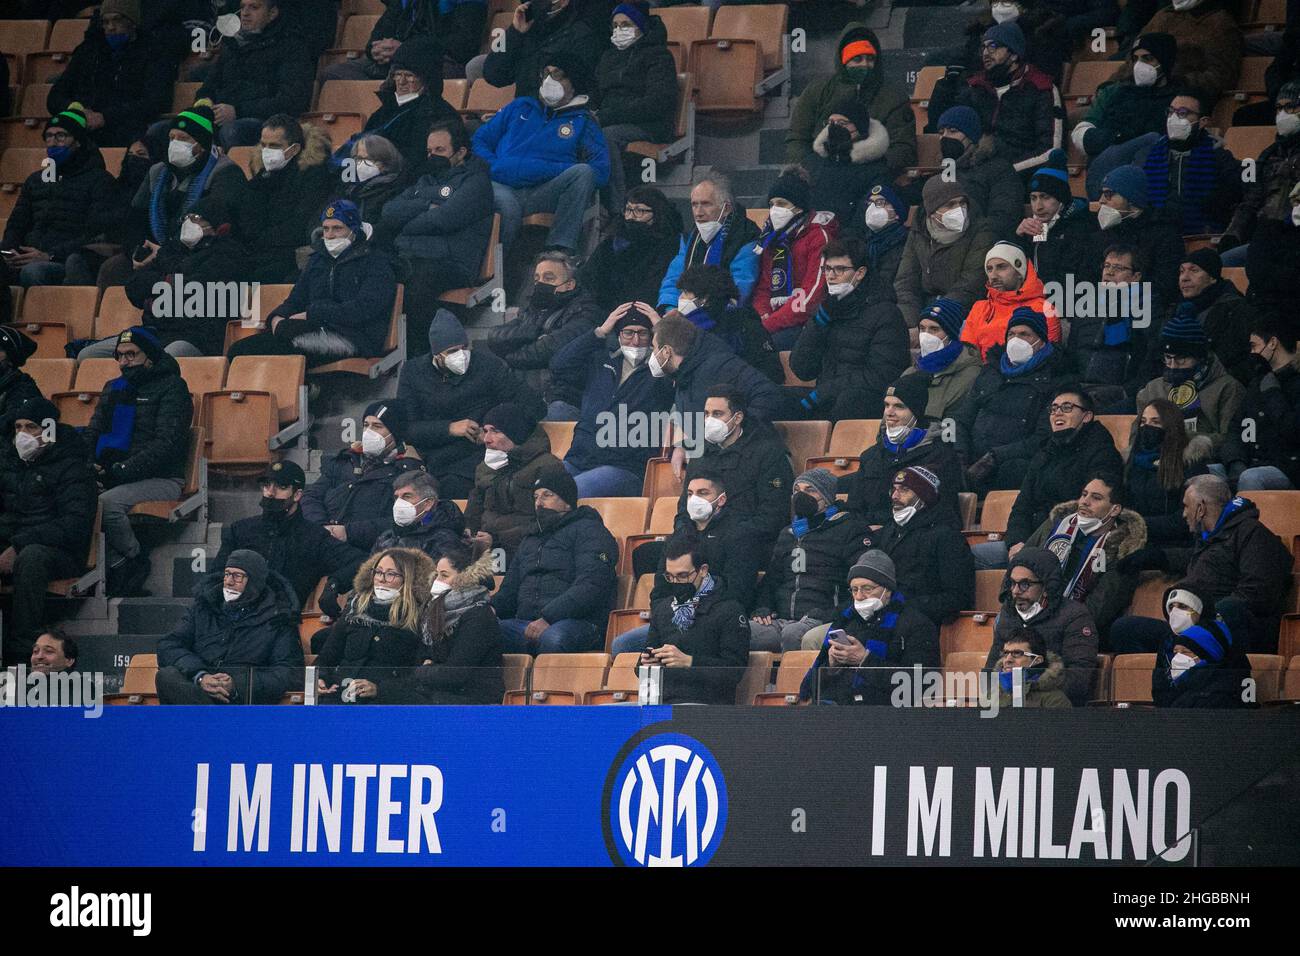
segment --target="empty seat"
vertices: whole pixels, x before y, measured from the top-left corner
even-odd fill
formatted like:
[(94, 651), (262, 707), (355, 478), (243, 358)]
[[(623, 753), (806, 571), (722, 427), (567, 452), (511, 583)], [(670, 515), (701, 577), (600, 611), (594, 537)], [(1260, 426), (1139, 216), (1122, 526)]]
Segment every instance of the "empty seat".
[(824, 421), (779, 421), (772, 423), (783, 441), (792, 461), (793, 470), (796, 475), (803, 471), (808, 458), (824, 455), (831, 436), (831, 423)]
[(25, 117), (40, 118), (48, 117), (49, 113), (46, 105), (52, 84), (32, 81), (25, 83), (18, 115)]
[(1246, 654), (1251, 670), (1251, 676), (1255, 683), (1256, 701), (1261, 704), (1271, 703), (1281, 696), (1283, 674), (1287, 660), (1278, 654)]
[(996, 613), (1000, 606), (999, 593), (1005, 572), (1001, 570), (976, 570), (974, 605), (973, 610), (992, 612)]
[(1113, 77), (1120, 68), (1115, 62), (1101, 60), (1099, 61), (1084, 61), (1074, 64), (1070, 70), (1062, 95), (1063, 100), (1073, 100), (1075, 105), (1084, 105), (1092, 101), (1099, 86)]
[(482, 79), (477, 79), (473, 84), (468, 93), (463, 111), (468, 114), (482, 116), (497, 112), (516, 98), (514, 85), (499, 88), (491, 85)]
[(371, 35), (381, 15), (369, 14), (360, 14), (348, 17), (345, 23), (336, 49), (356, 51), (363, 51), (367, 49)]
[(499, 289), (503, 289), (504, 277), (503, 251), (500, 236), (501, 213), (494, 213), (492, 226), (479, 277), (477, 286), (446, 290), (438, 294), (439, 301), (462, 305), (468, 308), (485, 301)]
[(696, 86), (696, 109), (698, 113), (733, 115), (754, 114), (761, 110), (762, 102), (755, 93), (755, 87), (763, 78), (763, 52), (757, 41), (738, 39), (710, 39), (694, 42), (690, 48), (688, 64)]
[(390, 313), (388, 329), (381, 356), (347, 358), (315, 367), (311, 374), (320, 374), (341, 372), (375, 379), (384, 373), (401, 365), (404, 360), (406, 347), (405, 334), (404, 285), (398, 284), (392, 309)]
[(40, 171), (47, 154), (43, 148), (7, 148), (0, 156), (0, 184), (7, 186), (13, 191), (13, 187), (20, 186), (33, 173)]
[(59, 410), (60, 421), (73, 427), (83, 427), (89, 424), (101, 393), (107, 383), (121, 375), (117, 361), (109, 358), (83, 360), (78, 366), (73, 385), (69, 391), (56, 393), (50, 397)]
[(514, 704), (571, 705), (581, 703), (588, 692), (602, 689), (610, 663), (610, 655), (603, 653), (569, 653), (565, 654), (540, 654), (534, 661), (527, 691), (507, 691), (505, 702)]
[(556, 458), (562, 460), (570, 448), (577, 422), (543, 421), (541, 424), (549, 439), (551, 454)]
[(757, 41), (762, 55), (762, 65), (765, 72), (775, 71), (783, 65), (783, 43), (790, 11), (786, 4), (763, 4), (759, 5), (727, 5), (717, 9), (710, 30), (710, 38), (746, 39)]
[(616, 656), (606, 676), (604, 685), (600, 690), (587, 692), (583, 703), (588, 704), (628, 703), (637, 700), (639, 681), (637, 670), (641, 654), (637, 652), (626, 652)]
[(993, 644), (993, 627), (996, 614), (996, 607), (989, 611), (965, 612), (958, 614), (954, 620), (943, 624), (940, 629), (940, 660), (946, 659), (948, 654), (965, 651), (979, 652), (986, 655)]
[(104, 703), (110, 705), (158, 705), (159, 701), (155, 685), (158, 666), (157, 654), (140, 654), (131, 655), (124, 677), (121, 692), (104, 695)]
[(253, 174), (252, 165), (252, 159), (258, 148), (250, 146), (239, 146), (230, 148), (226, 152), (229, 159), (243, 171), (246, 178), (251, 178)]
[(530, 654), (502, 654), (504, 688), (507, 692), (526, 690), (528, 677), (534, 660)]
[(591, 507), (600, 514), (607, 529), (621, 548), (626, 538), (630, 535), (640, 534), (644, 531), (649, 502), (645, 497), (595, 497), (579, 499), (579, 504)]
[(454, 109), (459, 110), (463, 108), (468, 93), (467, 80), (463, 79), (447, 79), (443, 81), (442, 99)]
[(23, 74), (25, 82), (29, 84), (40, 84), (51, 83), (66, 71), (71, 53), (67, 51), (45, 51), (28, 54), (24, 59)]
[(1300, 656), (1292, 656), (1290, 660), (1285, 674), (1279, 699), (1289, 702), (1300, 702)]
[[(790, 351), (779, 351), (779, 357), (784, 375), (784, 384), (787, 386), (809, 388), (815, 387), (815, 380), (808, 381), (800, 379), (791, 369), (789, 361)], [(760, 210), (747, 210), (747, 216), (753, 221), (756, 215), (764, 220), (756, 223), (761, 230), (763, 226), (767, 213), (766, 209)]]
[(978, 675), (984, 668), (987, 653), (979, 651), (956, 651), (943, 658), (944, 682), (944, 700), (950, 706), (968, 706), (977, 703), (978, 685)]
[(670, 458), (664, 457), (656, 457), (647, 460), (642, 495), (652, 501), (664, 496), (679, 497), (683, 488), (683, 482), (673, 474)]
[(1242, 58), (1237, 81), (1234, 88), (1235, 93), (1252, 93), (1261, 94), (1266, 93), (1266, 71), (1272, 62), (1272, 58), (1268, 56), (1247, 56)]
[(363, 116), (368, 116), (378, 108), (379, 104), (376, 94), (382, 81), (378, 80), (328, 80), (322, 85), (315, 112), (320, 113), (356, 113)]
[(1131, 431), (1136, 415), (1097, 415), (1096, 420), (1102, 424), (1110, 434), (1117, 450), (1123, 455), (1128, 449)]
[(787, 704), (792, 705), (798, 702), (798, 694), (802, 682), (820, 652), (816, 650), (799, 650), (782, 653), (774, 685), (774, 691), (757, 693), (751, 700), (755, 705), (766, 706)]
[(776, 655), (772, 652), (760, 651), (749, 651), (747, 667), (741, 676), (737, 686), (734, 701), (737, 706), (750, 706), (767, 686)]
[(207, 432), (207, 458), (213, 467), (236, 472), (254, 471), (272, 461), (271, 442), (280, 435), (280, 426), (296, 422), (300, 427), (300, 399), (305, 377), (305, 356), (239, 356), (230, 364), (224, 389), (204, 395), (200, 420)]
[(98, 291), (95, 286), (70, 286), (45, 285), (29, 287), (23, 300), (22, 321), (46, 323), (61, 323), (66, 326), (69, 340), (90, 337), (93, 333)]
[(1264, 150), (1276, 141), (1276, 126), (1235, 126), (1228, 129), (1224, 136), (1224, 145), (1238, 161), (1247, 158), (1258, 159)]
[(94, 337), (100, 339), (117, 335), (126, 329), (140, 325), (142, 320), (142, 311), (128, 300), (123, 286), (111, 286), (105, 289), (98, 307), (94, 328)]
[(947, 67), (943, 66), (924, 66), (917, 73), (913, 91), (911, 97), (913, 101), (928, 107), (928, 102), (938, 81), (946, 75)]
[(843, 419), (835, 423), (825, 455), (809, 457), (806, 467), (824, 467), (838, 475), (848, 474), (857, 471), (861, 454), (876, 442), (880, 429), (880, 419)]
[(669, 40), (681, 43), (688, 48), (692, 42), (709, 37), (709, 29), (712, 12), (706, 5), (698, 6), (679, 6), (652, 9), (651, 13), (662, 20)]
[(48, 398), (57, 392), (65, 392), (71, 390), (76, 368), (75, 360), (63, 357), (29, 358), (24, 364), (22, 370), (33, 378), (42, 395)]
[[(46, 44), (46, 50), (70, 52), (76, 49), (83, 40), (90, 22), (90, 18), (71, 18), (56, 20), (53, 25)], [(6, 39), (6, 47), (10, 46)]]
[(193, 400), (194, 412), (194, 424), (197, 424), (202, 407), (202, 398), (205, 393), (221, 391), (225, 383), (226, 369), (226, 359), (220, 355), (216, 357), (183, 357), (177, 359), (181, 375), (188, 387)]
[(202, 84), (197, 82), (177, 82), (173, 87), (173, 96), (170, 111), (171, 115), (176, 115), (193, 105)]
[(1112, 665), (1110, 701), (1114, 703), (1138, 704), (1152, 704), (1152, 676), (1155, 665), (1156, 654), (1120, 654), (1115, 657)]
[(1163, 618), (1163, 603), (1165, 591), (1175, 582), (1176, 578), (1168, 578), (1157, 572), (1143, 572), (1128, 609), (1128, 614), (1146, 617)]
[(18, 55), (43, 51), (46, 47), (51, 28), (49, 20), (3, 20), (3, 44), (6, 52)]
[(1260, 521), (1275, 534), (1279, 536), (1290, 551), (1295, 535), (1300, 534), (1300, 490), (1260, 490), (1243, 492), (1242, 497), (1252, 501), (1259, 510)]
[(632, 557), (637, 548), (646, 543), (664, 539), (672, 533), (679, 499), (675, 496), (664, 496), (654, 499), (650, 516), (645, 533), (628, 535), (621, 548), (620, 570), (625, 573), (630, 573), (633, 567)]
[(385, 9), (384, 0), (343, 0), (341, 7), (341, 14), (349, 18), (359, 15), (382, 15)]
[(1008, 519), (1018, 493), (1013, 490), (990, 491), (985, 497), (980, 517), (980, 531), (988, 535), (988, 540), (998, 540), (1006, 530)]
[(917, 136), (917, 162), (915, 166), (908, 168), (907, 175), (913, 179), (932, 174), (940, 169), (942, 162), (942, 155), (940, 143), (941, 137), (937, 134), (924, 133)]
[(1244, 267), (1224, 267), (1222, 270), (1222, 278), (1230, 281), (1241, 295), (1245, 296), (1249, 288), (1249, 281)]
[(616, 638), (629, 631), (649, 624), (650, 619), (647, 601), (647, 606), (639, 607), (617, 608), (611, 611), (607, 620), (605, 647), (606, 652), (612, 652), (613, 643)]

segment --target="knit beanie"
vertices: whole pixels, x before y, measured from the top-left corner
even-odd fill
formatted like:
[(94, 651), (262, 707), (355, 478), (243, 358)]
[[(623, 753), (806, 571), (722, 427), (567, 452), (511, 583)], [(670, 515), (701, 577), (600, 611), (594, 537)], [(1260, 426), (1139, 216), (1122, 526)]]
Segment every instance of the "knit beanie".
[(36, 352), (38, 346), (35, 342), (16, 328), (9, 326), (0, 326), (0, 350), (6, 354), (9, 363), (15, 368), (20, 367)]
[(152, 330), (142, 326), (135, 326), (122, 331), (119, 335), (117, 341), (118, 346), (129, 343), (138, 347), (151, 362), (159, 362), (166, 354), (163, 345)]
[(1029, 191), (1046, 193), (1054, 198), (1064, 206), (1069, 206), (1073, 198), (1068, 178), (1067, 163), (1067, 156), (1064, 150), (1054, 148), (1049, 154), (1046, 163), (1035, 171), (1029, 182)]
[(225, 569), (234, 569), (242, 571), (247, 575), (247, 581), (244, 592), (244, 599), (256, 596), (264, 589), (268, 576), (269, 571), (267, 561), (258, 553), (249, 549), (236, 549), (231, 552), (225, 564)]
[(918, 423), (925, 419), (925, 410), (929, 400), (929, 375), (913, 374), (903, 374), (887, 387), (885, 393), (885, 397), (893, 397), (901, 401), (916, 418)]
[(1027, 262), (1024, 252), (1017, 246), (1010, 242), (1002, 241), (994, 244), (986, 254), (984, 262), (986, 267), (992, 259), (1000, 259), (1008, 262), (1020, 276), (1022, 280), (1027, 276)]
[(457, 317), (447, 309), (438, 309), (429, 327), (428, 338), (432, 355), (437, 355), (455, 346), (468, 346), (468, 337), (466, 331)]
[(881, 47), (875, 33), (864, 26), (846, 32), (840, 43), (839, 50), (839, 62), (841, 67), (856, 57), (864, 55), (877, 56)]
[(649, 19), (650, 15), (645, 4), (639, 3), (628, 3), (624, 2), (617, 5), (611, 13), (611, 18), (616, 15), (622, 14), (633, 22), (643, 35), (649, 27)]
[(362, 217), (359, 209), (354, 202), (344, 199), (338, 199), (327, 204), (322, 213), (320, 220), (322, 224), (328, 220), (336, 220), (343, 223), (351, 232), (356, 233), (360, 231), (362, 226)]
[(1008, 335), (1013, 328), (1020, 326), (1029, 328), (1045, 343), (1048, 339), (1048, 328), (1046, 319), (1043, 313), (1037, 311), (1027, 306), (1018, 306), (1012, 313), (1007, 326)]
[(578, 491), (574, 478), (560, 465), (543, 467), (533, 485), (534, 490), (545, 489), (552, 492), (574, 508), (578, 506)]
[(772, 199), (781, 198), (787, 200), (799, 209), (805, 211), (809, 210), (811, 203), (811, 191), (807, 180), (793, 170), (787, 170), (776, 179), (768, 191), (767, 198), (770, 206)]
[(1015, 21), (1008, 21), (990, 27), (984, 32), (983, 37), (984, 42), (992, 42), (1008, 48), (1014, 54), (1023, 61), (1026, 50), (1026, 42), (1023, 31)]
[(978, 142), (982, 135), (982, 124), (977, 112), (969, 106), (960, 105), (948, 108), (940, 115), (936, 128), (940, 130), (947, 128), (955, 129), (962, 133), (973, 143)]
[(892, 592), (897, 588), (895, 563), (884, 550), (872, 549), (860, 555), (848, 572), (847, 580), (851, 581), (856, 578), (866, 578)]
[(1167, 356), (1205, 358), (1209, 350), (1209, 342), (1194, 305), (1189, 302), (1183, 302), (1175, 310), (1173, 315), (1165, 324), (1161, 331), (1160, 337), (1163, 353)]
[(142, 22), (142, 18), (140, 6), (140, 0), (102, 0), (99, 7), (99, 14), (101, 19), (113, 14), (121, 16), (137, 26)]
[(936, 175), (927, 180), (922, 190), (922, 202), (926, 215), (931, 215), (939, 208), (957, 198), (970, 199), (964, 185), (959, 182), (945, 182), (942, 176)]
[(795, 479), (796, 483), (803, 482), (813, 486), (827, 503), (831, 505), (835, 504), (839, 478), (826, 468), (815, 468), (802, 473)]
[(1165, 77), (1171, 76), (1177, 59), (1177, 41), (1172, 35), (1167, 33), (1154, 32), (1140, 35), (1133, 44), (1133, 51), (1144, 50), (1156, 59), (1160, 66)]
[(878, 196), (883, 197), (893, 209), (900, 223), (905, 223), (909, 214), (909, 206), (890, 184), (874, 184), (869, 191), (869, 198), (873, 200)]
[(441, 97), (443, 85), (443, 50), (438, 42), (428, 36), (416, 36), (403, 41), (391, 58), (390, 64), (391, 68), (405, 70), (418, 76), (424, 84), (428, 95), (435, 100)]
[(1146, 208), (1148, 203), (1147, 175), (1143, 169), (1135, 165), (1124, 165), (1112, 169), (1103, 180), (1103, 189), (1109, 189), (1123, 197), (1133, 206), (1139, 208)]
[(1216, 280), (1222, 279), (1222, 263), (1220, 255), (1213, 248), (1205, 247), (1185, 254), (1182, 258), (1181, 263), (1192, 263)]
[(365, 409), (363, 418), (373, 416), (378, 418), (391, 434), (395, 442), (401, 442), (407, 419), (405, 407), (395, 399), (385, 399), (370, 403)]
[(497, 405), (485, 414), (482, 424), (486, 426), (490, 425), (503, 433), (516, 445), (524, 444), (538, 425), (536, 417), (528, 413), (524, 407), (512, 402), (508, 402)]
[(180, 112), (171, 122), (169, 130), (178, 130), (185, 133), (195, 140), (204, 151), (210, 151), (214, 141), (216, 122), (211, 101), (205, 98), (197, 101), (189, 108)]
[(10, 425), (20, 419), (40, 423), (50, 420), (57, 422), (59, 418), (58, 408), (49, 400), (39, 395), (25, 400), (19, 404), (9, 420)]
[(943, 297), (936, 297), (925, 309), (921, 314), (923, 318), (929, 318), (937, 322), (951, 341), (957, 341), (960, 337), (967, 310), (961, 303), (954, 299)]
[(78, 102), (72, 102), (65, 109), (55, 114), (45, 121), (44, 130), (57, 129), (62, 130), (70, 134), (78, 144), (84, 145), (87, 141), (88, 133), (87, 121), (83, 105)]
[(910, 466), (895, 474), (892, 485), (904, 487), (916, 494), (926, 507), (931, 507), (939, 501), (939, 492), (940, 480), (936, 474), (928, 469), (921, 466)]
[(199, 198), (189, 209), (187, 214), (192, 214), (204, 220), (221, 236), (229, 233), (234, 220), (233, 210), (230, 204), (219, 196), (209, 193)]

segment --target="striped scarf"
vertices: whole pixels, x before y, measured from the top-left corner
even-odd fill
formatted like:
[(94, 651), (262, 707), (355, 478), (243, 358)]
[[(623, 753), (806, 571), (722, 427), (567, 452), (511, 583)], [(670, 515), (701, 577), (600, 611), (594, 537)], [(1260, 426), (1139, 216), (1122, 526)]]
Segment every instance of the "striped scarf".
[[(1183, 235), (1202, 233), (1208, 231), (1205, 204), (1216, 186), (1214, 154), (1215, 144), (1209, 136), (1201, 132), (1185, 157), (1179, 195), (1182, 205)], [(1163, 209), (1169, 200), (1171, 162), (1168, 136), (1159, 139), (1152, 147), (1144, 165), (1147, 178), (1149, 202), (1153, 208)]]
[(672, 617), (673, 623), (679, 631), (684, 632), (690, 629), (693, 625), (699, 600), (713, 591), (715, 586), (714, 580), (710, 574), (706, 574), (705, 579), (693, 597), (684, 603), (680, 603), (674, 598), (672, 603), (673, 611)]
[[(165, 217), (165, 200), (166, 194), (176, 180), (170, 164), (164, 163), (150, 198), (149, 215), (149, 224), (151, 235), (156, 243), (161, 244), (168, 239)], [(219, 157), (215, 149), (209, 151), (209, 157), (202, 169), (195, 174), (188, 189), (181, 211), (183, 216), (202, 195), (209, 179), (218, 162)]]
[(778, 306), (792, 295), (794, 286), (793, 270), (795, 265), (791, 248), (793, 239), (797, 237), (807, 219), (807, 213), (802, 213), (793, 218), (782, 230), (774, 231), (769, 221), (765, 227), (757, 242), (759, 252), (771, 249), (772, 254), (769, 292), (771, 296), (773, 306)]

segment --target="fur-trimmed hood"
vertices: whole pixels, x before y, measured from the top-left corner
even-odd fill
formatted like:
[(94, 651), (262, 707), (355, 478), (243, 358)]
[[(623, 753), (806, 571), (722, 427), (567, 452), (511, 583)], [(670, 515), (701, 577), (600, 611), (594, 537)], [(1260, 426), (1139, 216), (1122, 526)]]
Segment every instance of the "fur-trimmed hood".
[[(302, 150), (296, 158), (298, 166), (303, 169), (323, 165), (330, 157), (332, 150), (332, 144), (328, 133), (321, 127), (305, 123), (302, 127), (304, 135), (304, 142)], [(261, 149), (254, 149), (250, 158), (250, 169), (254, 177), (263, 172)]]
[[(1147, 542), (1147, 530), (1144, 519), (1136, 512), (1123, 508), (1116, 518), (1111, 532), (1106, 539), (1104, 549), (1110, 561), (1122, 560), (1145, 546)], [(1067, 501), (1058, 504), (1051, 509), (1048, 520), (1054, 527), (1077, 510), (1077, 501)]]
[(408, 548), (388, 548), (371, 555), (361, 564), (352, 581), (352, 595), (356, 595), (371, 590), (373, 570), (383, 555), (389, 551), (401, 551), (414, 560), (418, 569), (417, 580), (412, 583), (412, 593), (416, 595), (418, 603), (425, 603), (429, 598), (431, 584), (434, 572), (434, 563), (430, 557), (418, 549)]
[(1053, 651), (1047, 649), (1046, 656), (1046, 664), (1038, 678), (1026, 687), (1028, 691), (1041, 693), (1063, 690), (1063, 685), (1065, 665), (1060, 655)]
[(479, 557), (463, 570), (457, 573), (450, 583), (453, 590), (463, 590), (481, 585), (490, 591), (494, 582), (493, 559), (492, 550), (486, 550)]
[[(869, 122), (867, 136), (851, 144), (850, 162), (854, 164), (863, 164), (880, 159), (885, 156), (890, 144), (888, 129), (880, 122), (872, 117)], [(813, 149), (816, 154), (824, 158), (828, 158), (827, 146), (828, 128), (824, 126), (813, 141)]]

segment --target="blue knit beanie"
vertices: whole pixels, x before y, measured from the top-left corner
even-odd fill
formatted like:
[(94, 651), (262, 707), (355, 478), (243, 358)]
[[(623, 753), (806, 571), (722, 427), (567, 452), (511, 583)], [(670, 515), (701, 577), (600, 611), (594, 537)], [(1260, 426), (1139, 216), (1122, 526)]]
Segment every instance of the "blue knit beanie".
[(1104, 178), (1103, 189), (1109, 189), (1122, 196), (1133, 206), (1139, 208), (1146, 208), (1148, 204), (1147, 175), (1143, 169), (1135, 165), (1124, 165), (1112, 169)]
[(1043, 192), (1055, 198), (1061, 203), (1068, 206), (1073, 199), (1068, 178), (1066, 153), (1060, 149), (1053, 149), (1049, 154), (1046, 164), (1038, 168), (1031, 177), (1029, 184), (1029, 192)]
[(971, 107), (962, 105), (950, 107), (942, 113), (937, 124), (937, 129), (952, 128), (964, 134), (972, 142), (978, 142), (982, 134), (982, 126), (978, 113)]
[(958, 300), (944, 297), (937, 297), (922, 311), (922, 317), (927, 317), (932, 319), (940, 325), (950, 340), (955, 341), (959, 339), (967, 311)]
[(1019, 306), (1012, 313), (1007, 326), (1008, 331), (1017, 326), (1029, 327), (1044, 343), (1048, 340), (1048, 328), (1046, 318), (1044, 314), (1026, 306)]
[(1000, 24), (996, 24), (988, 28), (983, 35), (983, 41), (988, 42), (993, 42), (1006, 47), (1023, 60), (1026, 49), (1026, 41), (1022, 30), (1015, 21), (1008, 21)]
[(361, 213), (356, 205), (348, 200), (335, 200), (326, 206), (321, 217), (322, 224), (329, 219), (334, 219), (340, 221), (351, 231), (355, 233), (360, 231), (362, 223)]
[(611, 20), (614, 15), (623, 14), (633, 21), (643, 35), (649, 26), (649, 13), (641, 4), (627, 3), (619, 3), (611, 13)]
[(868, 193), (868, 199), (873, 200), (878, 196), (884, 199), (893, 209), (900, 223), (905, 223), (909, 213), (909, 208), (907, 204), (893, 188), (887, 184), (879, 183), (872, 186)]
[(1185, 301), (1177, 307), (1173, 315), (1165, 324), (1161, 332), (1160, 339), (1164, 354), (1173, 356), (1203, 358), (1208, 354), (1209, 342), (1194, 305)]

